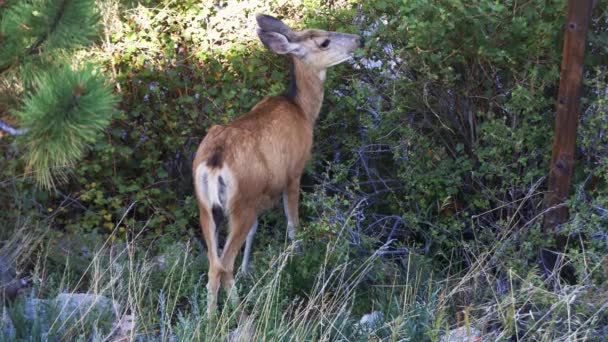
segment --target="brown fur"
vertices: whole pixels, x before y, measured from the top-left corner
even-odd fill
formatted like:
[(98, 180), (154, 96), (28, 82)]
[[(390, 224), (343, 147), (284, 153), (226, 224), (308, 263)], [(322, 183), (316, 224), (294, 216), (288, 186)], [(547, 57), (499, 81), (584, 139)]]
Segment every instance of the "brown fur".
[[(222, 151), (221, 159), (224, 164), (229, 166), (236, 181), (240, 198), (258, 211), (269, 208), (280, 197), (288, 181), (299, 177), (310, 155), (313, 123), (309, 121), (297, 105), (280, 96), (266, 98), (259, 103), (248, 113), (226, 126), (212, 126), (199, 148), (194, 161), (194, 169), (202, 162), (217, 159), (216, 151)], [(243, 201), (234, 199), (235, 205)]]
[[(234, 263), (239, 250), (247, 238), (243, 267), (246, 272), (251, 244), (257, 223), (257, 216), (260, 211), (270, 208), (283, 195), (290, 239), (294, 237), (294, 230), (298, 225), (298, 203), (301, 175), (310, 155), (313, 138), (313, 128), (322, 104), (325, 69), (346, 59), (359, 44), (358, 36), (315, 30), (307, 30), (300, 33), (294, 32), (274, 17), (258, 16), (260, 27), (258, 33), (263, 42), (283, 53), (293, 50), (292, 59), (296, 90), (293, 98), (282, 96), (264, 98), (248, 113), (227, 125), (211, 127), (198, 149), (193, 164), (196, 193), (199, 205), (201, 226), (207, 245), (209, 261), (208, 306), (209, 314), (215, 309), (217, 292), (221, 282), (226, 290), (234, 296)], [(229, 234), (220, 258), (217, 247), (215, 215), (222, 212), (229, 218)], [(335, 51), (318, 48), (318, 40), (335, 39)]]

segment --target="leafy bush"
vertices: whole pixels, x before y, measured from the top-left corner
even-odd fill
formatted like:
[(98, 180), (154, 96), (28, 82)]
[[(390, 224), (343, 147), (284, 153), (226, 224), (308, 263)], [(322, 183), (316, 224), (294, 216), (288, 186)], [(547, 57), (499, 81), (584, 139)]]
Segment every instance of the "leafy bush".
[[(117, 300), (139, 316), (136, 331), (147, 338), (199, 339), (203, 336), (225, 336), (237, 326), (265, 339), (333, 339), (366, 340), (371, 337), (435, 341), (456, 326), (476, 328), (492, 339), (557, 339), (601, 336), (608, 318), (602, 313), (605, 306), (607, 237), (606, 157), (607, 53), (605, 4), (596, 5), (586, 58), (584, 95), (570, 223), (571, 248), (565, 255), (578, 274), (577, 285), (549, 288), (538, 271), (537, 249), (552, 242), (541, 229), (543, 190), (548, 168), (560, 63), (565, 1), (378, 1), (342, 6), (317, 6), (308, 2), (272, 8), (296, 26), (364, 33), (368, 42), (365, 51), (351, 65), (341, 65), (329, 71), (323, 110), (316, 127), (314, 152), (303, 179), (301, 252), (296, 254), (284, 243), (285, 223), (281, 211), (271, 211), (260, 218), (260, 228), (254, 244), (254, 275), (237, 281), (247, 316), (241, 320), (226, 308), (218, 325), (210, 326), (204, 315), (205, 262), (190, 171), (192, 155), (210, 125), (228, 122), (249, 109), (265, 95), (281, 93), (287, 80), (287, 60), (272, 55), (257, 42), (252, 23), (236, 21), (230, 14), (232, 4), (221, 5), (147, 0), (140, 2), (112, 2), (104, 12), (108, 41), (85, 54), (112, 73), (121, 102), (117, 116), (72, 175), (71, 181), (56, 192), (40, 191), (23, 175), (24, 164), (13, 156), (20, 153), (10, 139), (2, 140), (0, 211), (0, 221), (16, 228), (32, 221), (50, 229), (47, 255), (33, 253), (21, 267), (32, 273), (44, 263), (38, 296), (55, 296), (58, 288), (106, 293), (127, 293)], [(375, 310), (383, 313), (384, 321), (374, 328), (363, 327), (357, 318)], [(123, 251), (118, 259), (112, 252), (92, 253), (105, 243)], [(272, 2), (256, 5), (243, 2), (247, 12), (266, 11)], [(90, 272), (89, 264), (107, 272)], [(109, 284), (102, 290), (94, 285)]]

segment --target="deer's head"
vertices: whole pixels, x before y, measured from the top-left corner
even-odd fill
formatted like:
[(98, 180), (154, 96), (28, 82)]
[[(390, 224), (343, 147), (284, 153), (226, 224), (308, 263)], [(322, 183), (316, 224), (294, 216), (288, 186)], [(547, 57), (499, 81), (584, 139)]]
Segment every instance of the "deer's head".
[(278, 54), (289, 54), (299, 59), (303, 62), (318, 70), (324, 70), (347, 60), (352, 57), (356, 48), (362, 46), (362, 39), (357, 35), (313, 29), (309, 29), (297, 32), (293, 31), (285, 24), (280, 20), (268, 15), (258, 14), (256, 17), (258, 25), (257, 33), (260, 39), (267, 48)]

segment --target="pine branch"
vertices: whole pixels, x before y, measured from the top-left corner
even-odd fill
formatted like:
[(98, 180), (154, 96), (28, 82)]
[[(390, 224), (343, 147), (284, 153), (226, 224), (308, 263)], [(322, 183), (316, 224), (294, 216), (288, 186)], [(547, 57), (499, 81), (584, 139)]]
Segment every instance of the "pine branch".
[(0, 75), (16, 66), (31, 63), (44, 63), (37, 58), (26, 58), (30, 56), (39, 56), (51, 54), (55, 50), (69, 51), (73, 49), (90, 44), (98, 34), (97, 27), (99, 21), (98, 11), (94, 0), (46, 0), (37, 2), (22, 1), (8, 6), (1, 15), (0, 26), (0, 35), (2, 39), (0, 51)]
[(28, 48), (26, 54), (31, 55), (36, 54), (40, 52), (39, 48), (47, 39), (50, 35), (54, 33), (56, 29), (62, 18), (68, 3), (71, 0), (63, 0), (60, 5), (59, 8), (52, 21), (48, 31), (46, 31)]
[[(37, 182), (44, 187), (53, 188), (58, 181), (66, 180), (67, 170), (76, 163), (99, 134), (109, 124), (117, 99), (112, 93), (112, 87), (107, 84), (103, 75), (90, 68), (73, 69), (68, 66), (72, 62), (57, 57), (61, 55), (69, 55), (73, 50), (90, 44), (98, 34), (99, 15), (95, 0), (52, 0), (20, 1), (16, 0), (0, 14), (0, 36), (2, 40), (0, 51), (0, 77), (15, 77), (22, 82), (25, 96), (21, 97), (22, 105), (11, 110), (20, 119), (19, 124), (27, 129), (16, 129), (0, 121), (0, 129), (14, 135), (20, 135), (16, 141), (26, 152), (24, 157)], [(13, 75), (9, 70), (15, 70), (18, 75)]]
[(92, 143), (103, 129), (109, 124), (117, 99), (112, 93), (112, 87), (106, 83), (104, 78), (90, 68), (75, 70), (68, 67), (50, 70), (38, 78), (35, 92), (29, 95), (24, 101), (23, 108), (16, 113), (23, 125), (29, 128), (28, 134), (17, 141), (25, 146), (27, 165), (40, 185), (47, 188), (52, 188), (59, 182), (66, 180), (66, 170), (74, 165), (86, 151), (88, 144)]

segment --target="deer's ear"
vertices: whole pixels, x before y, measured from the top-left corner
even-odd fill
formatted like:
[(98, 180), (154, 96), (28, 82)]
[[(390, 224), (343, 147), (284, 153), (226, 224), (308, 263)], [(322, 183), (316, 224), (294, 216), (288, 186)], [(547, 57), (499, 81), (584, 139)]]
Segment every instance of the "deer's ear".
[(285, 35), (289, 38), (293, 33), (291, 29), (280, 20), (274, 17), (268, 15), (262, 14), (256, 14), (256, 20), (259, 28), (265, 31), (272, 32), (276, 32)]
[(292, 54), (301, 57), (303, 54), (303, 49), (299, 43), (290, 43), (286, 36), (276, 32), (268, 32), (258, 28), (257, 33), (263, 44), (272, 51), (278, 54)]

